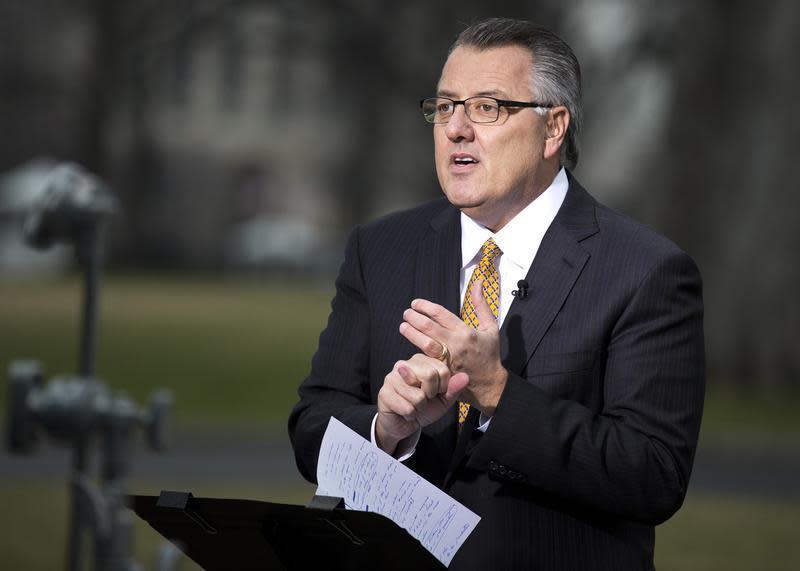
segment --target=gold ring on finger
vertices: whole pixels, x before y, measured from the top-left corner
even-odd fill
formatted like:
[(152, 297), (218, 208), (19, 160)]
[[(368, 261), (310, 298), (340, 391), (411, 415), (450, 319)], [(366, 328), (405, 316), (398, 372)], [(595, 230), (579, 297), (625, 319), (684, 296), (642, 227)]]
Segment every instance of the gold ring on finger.
[(441, 342), (442, 348), (442, 353), (438, 360), (440, 360), (445, 363), (449, 366), (450, 362), (450, 356), (451, 358), (450, 352), (446, 344), (442, 343)]

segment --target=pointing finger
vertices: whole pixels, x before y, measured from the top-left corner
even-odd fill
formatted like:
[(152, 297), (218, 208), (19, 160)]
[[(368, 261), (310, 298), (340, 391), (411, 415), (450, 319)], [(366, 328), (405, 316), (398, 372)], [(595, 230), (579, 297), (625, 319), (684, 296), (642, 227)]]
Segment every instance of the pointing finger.
[(412, 309), (430, 318), (430, 319), (446, 329), (455, 329), (463, 324), (462, 319), (442, 306), (424, 299), (414, 299), (411, 304)]
[(413, 368), (406, 364), (402, 365), (398, 368), (398, 372), (406, 383), (410, 386), (416, 386), (423, 391), (425, 398), (432, 399), (441, 391), (442, 379), (439, 372), (436, 368), (426, 364), (416, 363)]

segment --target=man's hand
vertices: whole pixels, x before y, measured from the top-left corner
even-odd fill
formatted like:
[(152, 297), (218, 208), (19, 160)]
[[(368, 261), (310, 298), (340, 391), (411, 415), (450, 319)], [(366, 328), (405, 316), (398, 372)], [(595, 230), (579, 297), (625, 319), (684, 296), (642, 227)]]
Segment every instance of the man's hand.
[(391, 372), (385, 378), (384, 383), (378, 394), (378, 415), (375, 427), (377, 444), (389, 454), (393, 454), (399, 442), (415, 433), (419, 429), (436, 421), (452, 406), (468, 382), (467, 375), (463, 373), (453, 374), (443, 362), (422, 354), (416, 354), (406, 361), (398, 361)]
[(496, 320), (482, 293), (482, 283), (477, 280), (470, 292), (478, 318), (479, 328), (474, 329), (440, 305), (421, 299), (414, 300), (410, 308), (404, 312), (404, 322), (400, 327), (401, 334), (430, 357), (437, 358), (443, 354), (443, 345), (447, 346), (450, 353), (449, 368), (454, 373), (466, 373), (470, 381), (461, 399), (476, 407), (487, 416), (492, 416), (508, 378), (508, 373), (501, 363), (499, 345), (499, 331)]

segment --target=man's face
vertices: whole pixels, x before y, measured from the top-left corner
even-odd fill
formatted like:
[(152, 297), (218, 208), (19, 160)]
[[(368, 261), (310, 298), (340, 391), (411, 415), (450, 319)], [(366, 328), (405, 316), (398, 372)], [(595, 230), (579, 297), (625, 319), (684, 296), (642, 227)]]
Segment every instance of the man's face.
[[(502, 111), (499, 123), (475, 124), (467, 117), (463, 105), (458, 105), (448, 123), (434, 125), (435, 161), (439, 182), (448, 200), (470, 217), (496, 232), (541, 193), (549, 184), (555, 174), (553, 164), (543, 165), (543, 158), (546, 120), (532, 108), (510, 108), (505, 122)], [(445, 63), (436, 95), (458, 100), (480, 95), (515, 101), (533, 101), (531, 81), (532, 57), (528, 51), (517, 46), (478, 50), (468, 47), (456, 48)]]

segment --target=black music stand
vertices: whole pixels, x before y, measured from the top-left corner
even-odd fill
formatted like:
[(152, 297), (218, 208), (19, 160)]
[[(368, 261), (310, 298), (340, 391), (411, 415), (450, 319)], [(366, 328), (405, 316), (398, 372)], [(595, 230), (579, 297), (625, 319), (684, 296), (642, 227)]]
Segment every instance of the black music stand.
[(441, 570), (446, 568), (414, 538), (389, 519), (379, 514), (343, 509), (341, 498), (315, 496), (308, 507), (240, 499), (194, 498), (191, 493), (162, 491), (159, 497), (136, 495), (129, 496), (129, 506), (163, 536), (173, 542), (189, 557), (207, 571), (272, 571), (288, 571), (313, 569), (342, 570), (380, 569), (385, 570)]

